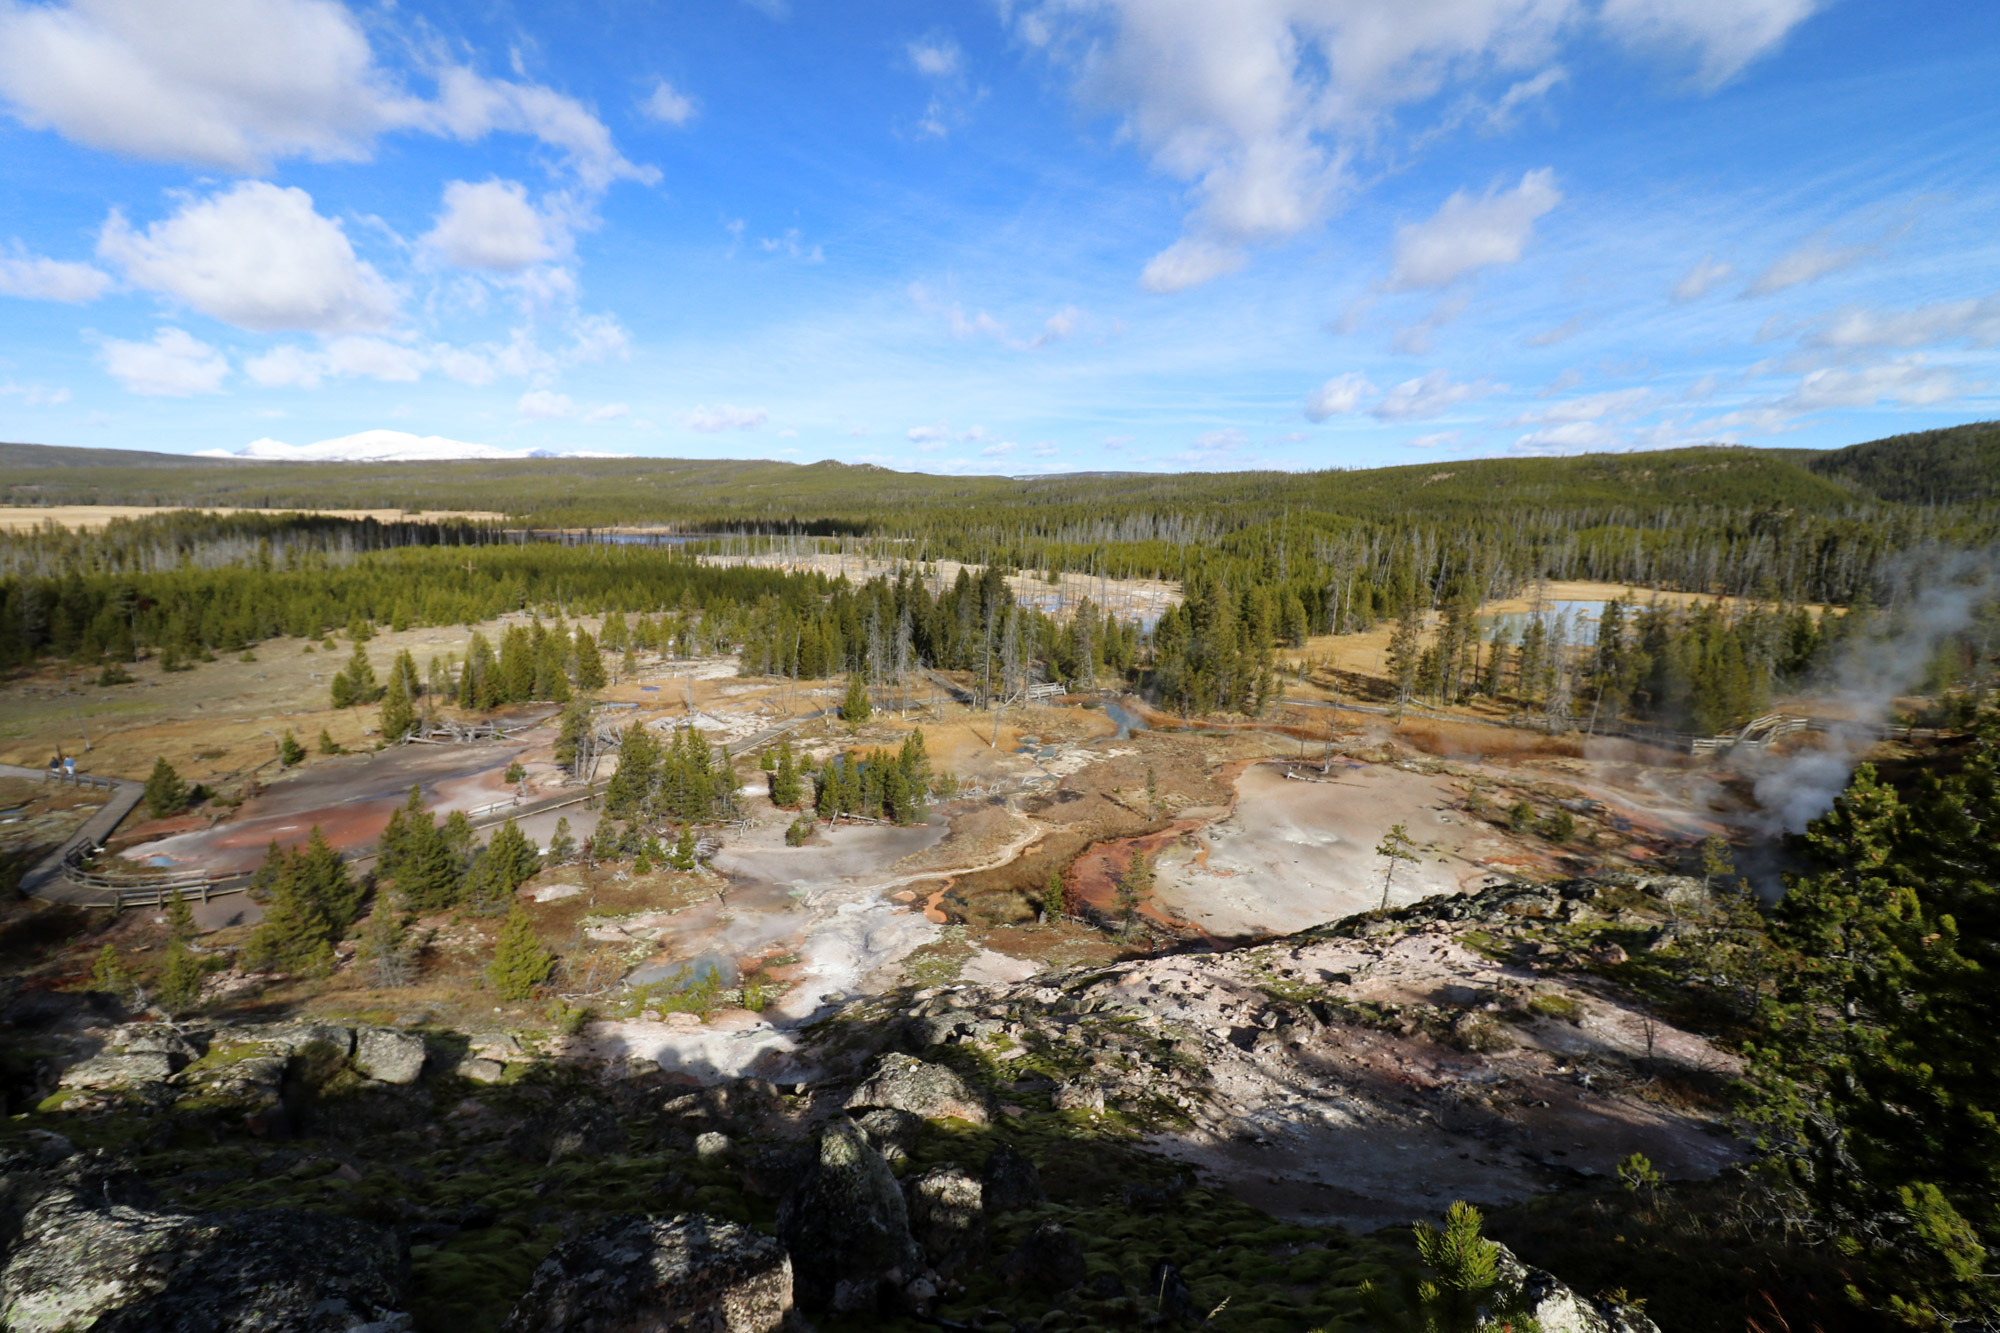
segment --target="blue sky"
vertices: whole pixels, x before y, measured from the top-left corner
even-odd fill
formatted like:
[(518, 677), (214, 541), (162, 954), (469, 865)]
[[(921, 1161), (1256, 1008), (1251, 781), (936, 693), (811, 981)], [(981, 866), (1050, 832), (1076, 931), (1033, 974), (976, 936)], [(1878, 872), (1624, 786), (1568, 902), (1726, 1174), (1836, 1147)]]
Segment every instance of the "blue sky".
[(1999, 413), (1994, 348), (2000, 341), (2000, 6), (1782, 0), (897, 0), (831, 5), (785, 0), (368, 6), (321, 0), (0, 0), (0, 439), (183, 452), (302, 445), (379, 429), (522, 450), (869, 461), (941, 472), (1364, 466), (1446, 457), (1660, 447), (1717, 441), (1823, 447)]

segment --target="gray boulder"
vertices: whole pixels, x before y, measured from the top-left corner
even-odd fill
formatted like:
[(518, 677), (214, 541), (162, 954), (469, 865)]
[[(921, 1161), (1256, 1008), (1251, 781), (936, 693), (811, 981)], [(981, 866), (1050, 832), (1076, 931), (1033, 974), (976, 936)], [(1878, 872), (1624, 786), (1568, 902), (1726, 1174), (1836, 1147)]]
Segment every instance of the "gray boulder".
[(955, 1165), (949, 1164), (927, 1171), (904, 1182), (911, 1231), (931, 1264), (942, 1272), (973, 1262), (986, 1250), (987, 1238), (982, 1181)]
[(1498, 1266), (1502, 1282), (1519, 1288), (1523, 1313), (1535, 1320), (1542, 1333), (1660, 1333), (1656, 1324), (1638, 1310), (1583, 1298), (1547, 1271), (1526, 1266), (1507, 1248), (1501, 1245)]
[(867, 1080), (846, 1100), (849, 1112), (871, 1108), (888, 1108), (906, 1111), (926, 1119), (953, 1117), (984, 1125), (989, 1118), (983, 1098), (969, 1088), (954, 1071), (901, 1053), (882, 1055)]
[(365, 1027), (356, 1030), (354, 1065), (367, 1077), (388, 1083), (401, 1085), (415, 1082), (421, 1074), (426, 1058), (425, 1045), (420, 1035), (387, 1028)]
[(896, 1178), (857, 1125), (837, 1119), (822, 1132), (816, 1159), (802, 1182), (780, 1205), (779, 1233), (794, 1258), (800, 1298), (807, 1305), (848, 1310), (875, 1309), (884, 1285), (897, 1286), (914, 1273), (921, 1254), (910, 1233), (907, 1206)]
[(871, 1144), (891, 1163), (907, 1157), (915, 1146), (923, 1122), (922, 1118), (910, 1112), (888, 1108), (873, 1108), (855, 1117), (855, 1122), (867, 1136)]
[(779, 1242), (733, 1223), (695, 1214), (668, 1218), (619, 1218), (557, 1248), (535, 1271), (530, 1287), (503, 1326), (504, 1333), (635, 1333), (639, 1330), (685, 1330), (689, 1333), (770, 1333), (784, 1325), (793, 1304), (792, 1264)]
[(181, 1031), (166, 1023), (131, 1023), (114, 1028), (106, 1037), (107, 1050), (130, 1054), (158, 1054), (168, 1056), (176, 1069), (201, 1057), (201, 1052)]
[(990, 1153), (982, 1167), (983, 1196), (986, 1209), (995, 1214), (1011, 1212), (1031, 1207), (1046, 1201), (1035, 1164), (1004, 1142)]
[(17, 1333), (89, 1328), (95, 1333), (334, 1333), (381, 1322), (401, 1304), (406, 1255), (392, 1232), (369, 1224), (323, 1215), (276, 1210), (200, 1214), (159, 1211), (107, 1201), (103, 1192), (53, 1187), (26, 1211), (16, 1243), (0, 1276), (0, 1326)]
[(245, 1025), (218, 1031), (213, 1040), (217, 1043), (232, 1044), (253, 1043), (289, 1057), (312, 1045), (328, 1046), (343, 1058), (354, 1054), (355, 1038), (354, 1030), (344, 1026), (301, 1020), (278, 1023)]
[(161, 1053), (121, 1053), (108, 1051), (70, 1067), (61, 1075), (59, 1087), (72, 1090), (116, 1090), (163, 1082), (173, 1075), (174, 1067), (171, 1057)]

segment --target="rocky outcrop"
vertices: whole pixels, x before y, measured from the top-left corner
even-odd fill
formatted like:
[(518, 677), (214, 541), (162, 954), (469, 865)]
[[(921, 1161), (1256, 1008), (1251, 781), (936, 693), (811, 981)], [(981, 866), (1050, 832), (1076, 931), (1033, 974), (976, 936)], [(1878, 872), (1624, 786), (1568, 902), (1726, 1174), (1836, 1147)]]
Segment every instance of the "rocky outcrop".
[(984, 1254), (987, 1244), (983, 1182), (953, 1163), (912, 1176), (904, 1183), (911, 1232), (934, 1267), (947, 1274), (972, 1262)]
[(875, 1309), (882, 1305), (884, 1288), (894, 1289), (915, 1275), (920, 1253), (910, 1233), (907, 1206), (894, 1174), (857, 1125), (837, 1119), (821, 1133), (816, 1160), (797, 1189), (784, 1200), (779, 1213), (779, 1234), (794, 1257), (799, 1293), (803, 1304), (852, 1311)]
[(367, 1077), (390, 1084), (405, 1085), (415, 1082), (423, 1072), (427, 1050), (421, 1035), (379, 1027), (365, 1027), (357, 1030), (353, 1057), (356, 1068)]
[(259, 1333), (280, 1329), (309, 1333), (397, 1327), (392, 1315), (402, 1300), (406, 1256), (393, 1233), (368, 1224), (329, 1216), (278, 1210), (208, 1213), (160, 1211), (113, 1201), (104, 1189), (51, 1184), (26, 1210), (0, 1279), (0, 1326), (12, 1333), (38, 1333), (88, 1327), (95, 1333)]
[(1524, 1265), (1510, 1250), (1501, 1245), (1499, 1259), (1500, 1281), (1519, 1290), (1521, 1312), (1535, 1321), (1542, 1333), (1660, 1333), (1656, 1324), (1639, 1310), (1584, 1298), (1548, 1272)]
[(503, 1326), (504, 1333), (632, 1333), (637, 1330), (686, 1330), (690, 1333), (770, 1333), (784, 1324), (793, 1306), (792, 1262), (779, 1242), (739, 1225), (696, 1213), (667, 1218), (619, 1218), (559, 1247), (536, 1269), (529, 1289)]
[(872, 1108), (887, 1108), (905, 1111), (926, 1119), (958, 1118), (982, 1125), (989, 1117), (984, 1101), (952, 1070), (898, 1052), (882, 1055), (868, 1077), (845, 1102), (850, 1112)]
[(871, 1144), (891, 1163), (908, 1156), (915, 1145), (923, 1123), (922, 1118), (910, 1112), (888, 1108), (874, 1108), (856, 1116), (855, 1122), (867, 1136)]

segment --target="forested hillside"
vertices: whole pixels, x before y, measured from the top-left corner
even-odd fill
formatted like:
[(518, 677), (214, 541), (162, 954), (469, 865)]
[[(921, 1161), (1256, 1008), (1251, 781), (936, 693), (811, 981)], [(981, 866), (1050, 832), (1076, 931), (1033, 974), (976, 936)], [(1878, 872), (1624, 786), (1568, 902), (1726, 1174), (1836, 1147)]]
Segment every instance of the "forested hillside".
[(2000, 422), (1989, 421), (1902, 435), (1855, 445), (1814, 457), (1807, 465), (1817, 475), (1847, 483), (1876, 499), (1913, 504), (1952, 505), (1988, 501), (2000, 494)]

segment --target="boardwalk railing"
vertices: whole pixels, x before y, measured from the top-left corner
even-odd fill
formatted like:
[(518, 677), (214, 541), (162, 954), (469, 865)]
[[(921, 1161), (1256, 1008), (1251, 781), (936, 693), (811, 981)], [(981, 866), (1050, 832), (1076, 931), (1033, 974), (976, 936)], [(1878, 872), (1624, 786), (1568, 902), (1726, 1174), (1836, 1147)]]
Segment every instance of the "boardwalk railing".
[(174, 897), (208, 902), (213, 897), (248, 891), (252, 876), (249, 872), (216, 873), (204, 870), (172, 871), (164, 874), (112, 873), (87, 869), (84, 863), (103, 849), (81, 846), (64, 858), (61, 874), (66, 882), (105, 894), (108, 900), (102, 904), (116, 911), (135, 906), (163, 906)]

